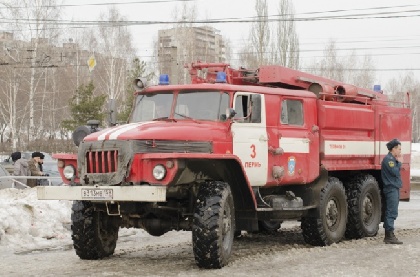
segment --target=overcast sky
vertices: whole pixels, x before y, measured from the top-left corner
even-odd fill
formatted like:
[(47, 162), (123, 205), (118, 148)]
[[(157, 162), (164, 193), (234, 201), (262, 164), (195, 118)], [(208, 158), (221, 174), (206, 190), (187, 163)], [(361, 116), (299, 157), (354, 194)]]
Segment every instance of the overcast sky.
[[(420, 24), (420, 2), (407, 0), (355, 0), (351, 1), (305, 0), (290, 0), (295, 8), (295, 18), (301, 20), (295, 22), (301, 46), (301, 64), (303, 68), (315, 59), (322, 59), (324, 46), (331, 40), (335, 41), (339, 49), (344, 49), (339, 52), (344, 55), (352, 49), (356, 49), (358, 55), (370, 54), (375, 62), (377, 79), (375, 83), (384, 85), (392, 76), (397, 76), (411, 70), (416, 74), (417, 79), (420, 79), (420, 33), (417, 28)], [(78, 20), (96, 20), (99, 12), (107, 9), (113, 3), (128, 20), (139, 21), (167, 21), (173, 20), (173, 13), (176, 7), (181, 7), (183, 1), (175, 0), (170, 1), (160, 0), (131, 0), (127, 1), (117, 0), (67, 0), (65, 4), (74, 4), (78, 6), (66, 8), (66, 18)], [(214, 19), (248, 19), (256, 15), (255, 10), (255, 0), (190, 0), (188, 5), (195, 5), (197, 10), (197, 20)], [(131, 28), (139, 55), (145, 59), (152, 55), (152, 43), (157, 37), (157, 29), (165, 29), (169, 25), (138, 25)], [(247, 39), (249, 34), (249, 23), (219, 23), (210, 25), (221, 31), (222, 35), (230, 40), (234, 54), (238, 51), (243, 41)], [(267, 0), (269, 7), (269, 17), (277, 14), (279, 0)], [(344, 15), (347, 19), (333, 19)], [(319, 20), (323, 16), (326, 20)]]

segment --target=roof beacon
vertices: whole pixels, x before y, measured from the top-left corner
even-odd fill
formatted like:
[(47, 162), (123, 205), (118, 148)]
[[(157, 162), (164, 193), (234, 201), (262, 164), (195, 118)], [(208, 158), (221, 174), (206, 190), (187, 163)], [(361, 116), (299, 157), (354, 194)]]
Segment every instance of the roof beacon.
[(218, 83), (224, 83), (228, 82), (226, 80), (226, 73), (224, 72), (217, 72), (216, 78), (215, 82)]
[(169, 85), (169, 75), (167, 74), (161, 74), (159, 78), (159, 85)]

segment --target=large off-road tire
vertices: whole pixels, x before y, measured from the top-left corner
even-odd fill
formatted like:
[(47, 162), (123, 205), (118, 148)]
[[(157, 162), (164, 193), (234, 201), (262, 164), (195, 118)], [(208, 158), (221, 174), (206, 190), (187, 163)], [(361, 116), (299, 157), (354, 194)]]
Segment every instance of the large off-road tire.
[(359, 238), (376, 236), (378, 232), (379, 226), (381, 219), (381, 198), (379, 186), (375, 178), (371, 175), (358, 175), (347, 184), (346, 189), (348, 208), (348, 217), (346, 230), (345, 234), (346, 238), (353, 239), (359, 239)]
[(233, 198), (231, 192), (230, 187), (225, 183), (217, 181), (212, 181), (201, 185), (198, 192), (194, 212), (192, 232), (193, 240), (193, 251), (197, 265), (202, 268), (221, 268), (227, 264), (231, 253), (235, 230), (235, 214)]
[(265, 234), (272, 234), (277, 232), (281, 227), (281, 225), (282, 221), (270, 220), (261, 220), (259, 221), (258, 222), (259, 228), (259, 232)]
[(100, 211), (95, 211), (91, 202), (83, 201), (73, 201), (72, 212), (71, 218), (72, 222), (72, 238), (75, 251), (76, 249), (76, 254), (82, 259), (95, 260), (110, 256), (114, 253), (118, 237), (119, 223), (119, 218), (116, 216), (110, 216), (104, 212)]
[(347, 214), (347, 204), (345, 192), (343, 185), (336, 177), (329, 177), (327, 183), (321, 190), (319, 195), (320, 196), (318, 209), (314, 213), (302, 218), (301, 227), (303, 236), (306, 243), (316, 246), (324, 246), (339, 242), (343, 239), (346, 230)]

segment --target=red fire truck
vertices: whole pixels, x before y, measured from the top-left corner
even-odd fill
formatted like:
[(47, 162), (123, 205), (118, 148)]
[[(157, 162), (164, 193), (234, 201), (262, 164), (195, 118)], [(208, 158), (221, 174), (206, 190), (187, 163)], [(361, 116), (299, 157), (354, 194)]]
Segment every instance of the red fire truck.
[(86, 135), (79, 144), (78, 154), (56, 154), (61, 175), (67, 185), (56, 187), (38, 187), (38, 199), (74, 199), (72, 210), (72, 237), (77, 255), (83, 259), (98, 259), (112, 255), (116, 246), (119, 227), (142, 228), (152, 235), (159, 236), (171, 230), (192, 230), (193, 250), (196, 262), (201, 268), (220, 268), (228, 263), (235, 237), (243, 231), (253, 232), (278, 230), (284, 220), (300, 220), (303, 238), (308, 244), (321, 246), (339, 242), (344, 238), (355, 239), (377, 235), (381, 220), (382, 198), (381, 161), (388, 152), (385, 143), (394, 138), (401, 140), (403, 158), (401, 200), (410, 200), (411, 111), (405, 102), (390, 102), (385, 94), (279, 66), (260, 66), (258, 70), (234, 69), (223, 63), (193, 63), (188, 66), (192, 82), (186, 85), (169, 85), (169, 80), (162, 75), (159, 85), (147, 87), (141, 77), (135, 81), (136, 97), (129, 123), (94, 132), (85, 128)]

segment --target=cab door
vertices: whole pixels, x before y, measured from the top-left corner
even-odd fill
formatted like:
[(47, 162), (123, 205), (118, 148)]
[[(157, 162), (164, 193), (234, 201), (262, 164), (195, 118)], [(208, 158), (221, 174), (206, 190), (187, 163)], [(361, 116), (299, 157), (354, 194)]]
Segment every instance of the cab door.
[(266, 124), (264, 95), (253, 93), (236, 92), (233, 103), (236, 114), (232, 124), (231, 129), (233, 140), (233, 153), (240, 159), (247, 176), (248, 180), (252, 186), (264, 186), (267, 182), (268, 156), (268, 138), (266, 128)]
[(280, 163), (284, 169), (284, 175), (280, 183), (307, 183), (312, 181), (319, 176), (319, 130), (317, 124), (317, 118), (316, 99), (308, 98), (282, 97), (279, 124), (279, 147), (283, 150), (283, 154), (279, 157)]

